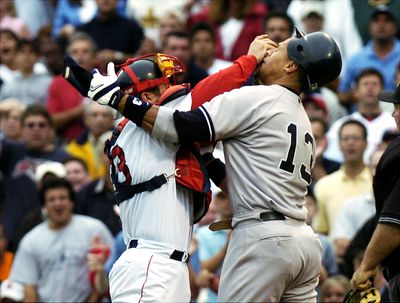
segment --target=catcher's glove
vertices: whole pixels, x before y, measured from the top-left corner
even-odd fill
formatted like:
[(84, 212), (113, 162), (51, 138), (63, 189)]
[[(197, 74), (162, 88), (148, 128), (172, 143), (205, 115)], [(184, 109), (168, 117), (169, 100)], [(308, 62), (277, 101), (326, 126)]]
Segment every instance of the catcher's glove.
[(360, 290), (352, 290), (348, 291), (344, 299), (343, 303), (380, 303), (381, 301), (381, 297), (379, 291), (375, 288), (370, 288), (364, 291)]

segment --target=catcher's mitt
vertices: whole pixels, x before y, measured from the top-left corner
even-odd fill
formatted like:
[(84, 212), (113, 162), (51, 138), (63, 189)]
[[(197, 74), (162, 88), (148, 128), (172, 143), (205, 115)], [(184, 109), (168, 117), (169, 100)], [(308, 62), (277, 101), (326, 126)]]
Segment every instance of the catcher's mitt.
[(343, 303), (380, 303), (381, 301), (381, 297), (379, 291), (375, 288), (370, 288), (364, 291), (360, 290), (352, 290), (348, 291), (344, 299)]

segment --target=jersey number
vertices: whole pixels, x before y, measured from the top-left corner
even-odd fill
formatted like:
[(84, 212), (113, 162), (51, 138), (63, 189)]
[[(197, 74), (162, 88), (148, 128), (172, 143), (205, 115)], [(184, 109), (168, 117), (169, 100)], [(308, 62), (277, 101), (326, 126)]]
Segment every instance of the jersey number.
[[(287, 158), (281, 161), (279, 168), (292, 174), (294, 173), (295, 167), (293, 162), (295, 154), (297, 142), (297, 126), (292, 123), (287, 126), (287, 131), (290, 135), (290, 145), (289, 150), (287, 154)], [(307, 167), (302, 162), (300, 169), (301, 178), (309, 184), (311, 183), (311, 174), (307, 171)], [(313, 138), (307, 131), (305, 134), (305, 143), (313, 145)], [(313, 161), (313, 157), (311, 154), (308, 170), (311, 171)]]
[(119, 160), (117, 167), (118, 171), (122, 173), (124, 175), (125, 179), (126, 180), (122, 183), (127, 185), (131, 185), (132, 178), (128, 167), (126, 164), (125, 155), (123, 150), (120, 146), (116, 145), (112, 150), (111, 155), (112, 159), (112, 163), (111, 170), (112, 178), (116, 180), (113, 181), (117, 181), (117, 175), (114, 163), (114, 160), (117, 156)]

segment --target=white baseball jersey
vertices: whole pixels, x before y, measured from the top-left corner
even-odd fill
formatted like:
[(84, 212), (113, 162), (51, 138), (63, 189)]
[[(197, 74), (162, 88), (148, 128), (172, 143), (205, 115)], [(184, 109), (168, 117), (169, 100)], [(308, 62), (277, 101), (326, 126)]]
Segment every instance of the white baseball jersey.
[(168, 141), (177, 142), (178, 134), (181, 140), (189, 140), (207, 141), (222, 140), (225, 154), (227, 181), (230, 199), (233, 204), (234, 218), (233, 222), (251, 217), (255, 212), (274, 210), (294, 219), (305, 220), (308, 212), (303, 204), (307, 186), (311, 181), (310, 172), (312, 167), (315, 148), (310, 123), (301, 101), (298, 96), (286, 88), (277, 85), (265, 86), (244, 87), (228, 92), (216, 97), (196, 110), (186, 113), (180, 113), (172, 115), (172, 111), (166, 108), (160, 108), (153, 130), (153, 135)]
[[(157, 189), (136, 194), (130, 199), (119, 204), (125, 244), (131, 239), (145, 239), (161, 243), (165, 243), (176, 249), (186, 251), (189, 246), (191, 235), (192, 218), (193, 208), (191, 191), (177, 184), (172, 176), (168, 182)], [(129, 120), (111, 149), (113, 157), (112, 164), (117, 173), (119, 183), (128, 180), (129, 186), (149, 180), (155, 176), (161, 174), (174, 175), (176, 154), (179, 145), (167, 143), (150, 136), (147, 132)], [(175, 99), (163, 106), (181, 110), (191, 110), (191, 93), (182, 97)]]

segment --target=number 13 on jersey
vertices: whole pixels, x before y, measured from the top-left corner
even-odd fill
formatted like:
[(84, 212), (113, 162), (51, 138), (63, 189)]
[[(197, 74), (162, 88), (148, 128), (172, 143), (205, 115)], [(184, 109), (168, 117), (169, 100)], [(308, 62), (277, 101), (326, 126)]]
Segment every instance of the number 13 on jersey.
[[(290, 143), (286, 158), (280, 162), (279, 168), (283, 170), (292, 174), (294, 173), (295, 169), (300, 169), (300, 174), (302, 179), (309, 184), (311, 183), (311, 169), (313, 162), (313, 155), (311, 151), (310, 159), (304, 159), (305, 163), (301, 162), (297, 163), (294, 163), (296, 150), (298, 145), (297, 138), (298, 131), (297, 127), (294, 123), (290, 123), (287, 127), (287, 131), (290, 137)], [(313, 150), (313, 144), (314, 144), (312, 136), (307, 131), (304, 135), (304, 142), (311, 145), (311, 150)]]

